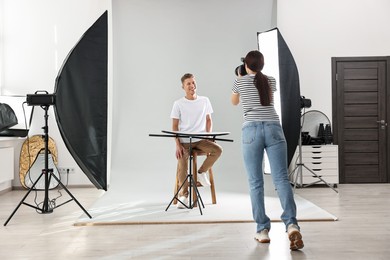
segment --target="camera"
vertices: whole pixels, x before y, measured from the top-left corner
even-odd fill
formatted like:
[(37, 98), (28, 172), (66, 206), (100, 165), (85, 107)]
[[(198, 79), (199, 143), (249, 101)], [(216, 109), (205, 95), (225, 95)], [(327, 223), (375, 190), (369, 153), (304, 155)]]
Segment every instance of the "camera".
[(311, 106), (311, 100), (306, 98), (303, 96), (301, 96), (300, 99), (300, 107), (303, 108), (310, 108)]
[(247, 74), (245, 67), (244, 58), (241, 58), (241, 60), (243, 63), (243, 64), (238, 66), (238, 67), (235, 68), (235, 75), (238, 76), (243, 76)]

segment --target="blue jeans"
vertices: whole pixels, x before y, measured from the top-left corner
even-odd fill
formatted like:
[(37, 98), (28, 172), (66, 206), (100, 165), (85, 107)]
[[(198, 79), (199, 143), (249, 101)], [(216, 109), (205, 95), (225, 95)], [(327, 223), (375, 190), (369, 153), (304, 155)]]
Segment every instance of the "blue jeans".
[(257, 225), (257, 232), (266, 229), (270, 230), (271, 226), (270, 220), (265, 211), (264, 198), (263, 160), (264, 152), (266, 150), (270, 165), (272, 179), (278, 195), (283, 211), (281, 218), (286, 227), (291, 224), (297, 224), (296, 213), (296, 206), (291, 185), (288, 178), (287, 161), (287, 146), (283, 131), (279, 122), (275, 121), (257, 121), (253, 122), (245, 122), (242, 128), (242, 146), (243, 156), (249, 183), (253, 217)]

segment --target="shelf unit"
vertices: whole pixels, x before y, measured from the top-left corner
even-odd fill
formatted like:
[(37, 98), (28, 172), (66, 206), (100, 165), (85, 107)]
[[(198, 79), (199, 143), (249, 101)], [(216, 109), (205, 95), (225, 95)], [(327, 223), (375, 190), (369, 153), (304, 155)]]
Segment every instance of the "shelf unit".
[[(339, 183), (338, 156), (338, 145), (302, 145), (302, 162), (304, 165), (330, 184), (335, 185)], [(302, 177), (298, 176), (297, 181), (297, 185), (302, 186), (302, 185), (321, 184), (325, 184), (304, 167), (302, 167)], [(294, 171), (298, 162), (299, 164), (299, 159), (298, 155), (299, 151), (299, 147), (297, 147), (296, 152), (290, 165), (290, 172)], [(296, 174), (298, 174), (298, 170), (293, 173), (290, 177), (290, 181), (295, 181)]]

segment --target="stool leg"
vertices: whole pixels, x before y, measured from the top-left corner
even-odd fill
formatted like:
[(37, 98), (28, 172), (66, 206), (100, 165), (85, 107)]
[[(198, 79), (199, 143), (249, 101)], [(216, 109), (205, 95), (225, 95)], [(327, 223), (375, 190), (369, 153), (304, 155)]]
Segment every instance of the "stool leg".
[[(175, 181), (174, 196), (177, 192), (179, 187), (179, 180), (178, 176), (179, 166), (177, 165), (176, 177)], [(173, 203), (173, 204), (177, 204), (177, 199), (175, 196)]]
[(214, 180), (212, 168), (210, 168), (209, 171), (209, 177), (211, 185), (210, 186), (211, 193), (212, 199), (212, 203), (215, 204), (216, 204), (216, 195), (214, 183)]
[[(197, 185), (198, 181), (197, 180), (197, 170), (198, 172), (197, 163), (197, 154), (195, 153), (193, 153), (193, 167), (192, 172), (194, 181), (194, 185), (198, 186)], [(193, 189), (193, 201), (196, 201), (197, 200), (197, 196), (196, 191), (197, 190)], [(198, 203), (196, 203), (195, 202), (194, 207), (197, 207)]]
[[(212, 204), (216, 204), (216, 194), (214, 181), (213, 172), (212, 168), (210, 168), (208, 172), (209, 172), (210, 186), (211, 195), (212, 199)], [(198, 170), (197, 163), (197, 154), (193, 152), (192, 171), (193, 179), (196, 186), (198, 184), (197, 177)], [(179, 186), (178, 171), (178, 167), (177, 165), (176, 179), (175, 183), (174, 194), (176, 194), (178, 190)], [(194, 188), (192, 192), (193, 196), (193, 201), (197, 201), (197, 196), (196, 191)], [(173, 202), (173, 204), (177, 204), (177, 199), (175, 198)], [(198, 203), (198, 202), (194, 204), (194, 207), (197, 207)]]

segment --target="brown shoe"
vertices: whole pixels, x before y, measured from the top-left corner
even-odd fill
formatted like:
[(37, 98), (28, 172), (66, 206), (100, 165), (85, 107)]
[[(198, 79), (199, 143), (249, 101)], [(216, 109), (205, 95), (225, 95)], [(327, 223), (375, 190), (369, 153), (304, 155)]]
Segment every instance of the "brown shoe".
[(298, 227), (296, 224), (290, 224), (288, 227), (287, 231), (290, 242), (290, 249), (293, 250), (298, 250), (303, 248), (304, 246), (303, 239), (302, 241), (302, 236)]

